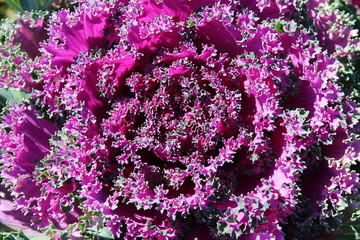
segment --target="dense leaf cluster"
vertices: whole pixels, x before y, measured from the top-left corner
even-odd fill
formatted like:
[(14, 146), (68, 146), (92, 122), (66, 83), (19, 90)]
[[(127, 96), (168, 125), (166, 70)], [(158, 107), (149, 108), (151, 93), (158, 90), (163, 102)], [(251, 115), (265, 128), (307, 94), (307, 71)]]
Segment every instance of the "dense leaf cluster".
[(360, 150), (357, 102), (359, 98), (359, 51), (357, 7), (341, 1), (309, 0), (277, 0), (271, 1), (229, 0), (158, 0), (88, 0), (51, 13), (39, 11), (27, 12), (13, 22), (4, 21), (0, 38), (0, 90), (3, 111), (0, 126), (1, 177), (11, 196), (3, 197), (20, 210), (11, 220), (13, 224), (26, 223), (35, 229), (33, 233), (41, 230), (56, 239), (72, 238), (169, 239), (308, 239), (327, 234), (339, 235), (341, 231), (356, 230), (359, 196), (359, 180), (356, 171)]

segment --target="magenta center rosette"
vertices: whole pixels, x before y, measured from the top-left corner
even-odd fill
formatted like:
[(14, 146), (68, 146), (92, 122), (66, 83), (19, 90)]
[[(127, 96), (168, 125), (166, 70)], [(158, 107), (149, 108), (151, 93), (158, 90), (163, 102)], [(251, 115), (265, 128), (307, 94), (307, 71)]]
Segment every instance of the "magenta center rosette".
[(335, 230), (334, 222), (341, 224), (344, 210), (353, 207), (359, 196), (358, 175), (351, 168), (359, 159), (359, 141), (355, 139), (357, 132), (356, 105), (344, 91), (338, 72), (345, 66), (337, 57), (348, 53), (348, 59), (356, 59), (352, 52), (360, 45), (350, 24), (339, 20), (340, 11), (329, 12), (327, 1), (308, 1), (307, 5), (300, 1), (229, 1), (195, 0), (131, 1), (87, 1), (47, 15), (23, 16), (12, 30), (6, 44), (1, 46), (0, 52), (12, 67), (0, 66), (2, 86), (18, 88), (31, 93), (31, 97), (19, 104), (13, 104), (3, 112), (0, 135), (2, 178), (12, 196), (15, 206), (30, 218), (33, 228), (45, 230), (56, 239), (62, 234), (75, 239), (89, 235), (90, 228), (106, 228), (119, 239), (309, 239)]

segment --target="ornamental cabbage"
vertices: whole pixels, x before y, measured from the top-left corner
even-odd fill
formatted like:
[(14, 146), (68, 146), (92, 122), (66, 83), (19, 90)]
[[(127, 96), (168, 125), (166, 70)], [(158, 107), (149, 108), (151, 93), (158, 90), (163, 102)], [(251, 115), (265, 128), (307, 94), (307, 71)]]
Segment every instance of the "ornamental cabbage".
[(356, 207), (359, 199), (359, 177), (354, 170), (359, 158), (356, 88), (352, 75), (345, 70), (354, 69), (360, 47), (353, 15), (332, 3), (322, 0), (277, 0), (271, 1), (229, 0), (87, 0), (53, 12), (27, 12), (13, 22), (3, 22), (0, 49), (0, 87), (19, 90), (29, 96), (4, 108), (0, 125), (1, 176), (16, 209), (20, 209), (34, 229), (46, 231), (55, 238), (66, 236), (73, 239), (89, 236), (94, 228), (109, 230), (113, 236), (122, 239), (309, 239), (334, 231), (342, 225), (344, 213)]

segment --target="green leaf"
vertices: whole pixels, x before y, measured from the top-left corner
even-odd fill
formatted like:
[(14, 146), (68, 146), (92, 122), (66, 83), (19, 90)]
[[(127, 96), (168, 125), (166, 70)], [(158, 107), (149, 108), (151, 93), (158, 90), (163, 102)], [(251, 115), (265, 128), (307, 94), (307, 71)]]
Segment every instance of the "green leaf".
[(103, 228), (99, 231), (98, 236), (99, 236), (105, 239), (115, 239), (113, 235), (109, 229), (107, 228)]
[(30, 93), (20, 90), (12, 88), (0, 88), (0, 110), (2, 110), (7, 104), (7, 102), (14, 102), (18, 104), (19, 104), (24, 100), (22, 99), (26, 99), (30, 97)]
[(21, 230), (16, 232), (15, 231), (11, 232), (0, 232), (0, 239), (13, 240), (28, 240), (30, 239), (26, 237), (24, 233)]
[(16, 10), (20, 12), (22, 11), (22, 8), (19, 0), (5, 0), (6, 2)]
[(115, 238), (112, 234), (110, 230), (108, 228), (104, 227), (99, 229), (98, 227), (95, 227), (91, 228), (87, 228), (86, 231), (87, 235), (90, 235), (91, 237), (91, 239), (98, 240), (114, 240)]
[(358, 225), (348, 225), (341, 228), (337, 231), (330, 234), (329, 235), (331, 238), (339, 240), (349, 240), (360, 239), (360, 225), (356, 224)]
[(19, 12), (29, 11), (36, 10), (43, 10), (50, 9), (52, 6), (52, 0), (5, 0), (8, 4), (12, 6), (13, 8)]
[(359, 239), (360, 240), (360, 210), (359, 203), (353, 203), (344, 210), (344, 216), (342, 220), (342, 226), (338, 229), (328, 234), (326, 239), (347, 240), (355, 240)]
[(275, 29), (280, 33), (284, 33), (284, 24), (281, 22), (277, 22), (275, 25)]

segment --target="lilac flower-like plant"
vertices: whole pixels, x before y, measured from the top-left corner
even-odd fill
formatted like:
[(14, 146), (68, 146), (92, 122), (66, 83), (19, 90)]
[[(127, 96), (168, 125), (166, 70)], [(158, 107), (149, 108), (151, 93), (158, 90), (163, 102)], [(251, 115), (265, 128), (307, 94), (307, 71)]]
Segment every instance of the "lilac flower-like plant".
[(324, 0), (295, 1), (163, 0), (114, 0), (100, 1), (80, 1), (71, 8), (51, 13), (43, 12), (26, 13), (13, 23), (4, 22), (2, 27), (8, 31), (2, 35), (0, 75), (0, 87), (17, 90), (29, 97), (4, 107), (0, 129), (1, 176), (14, 204), (31, 222), (33, 228), (45, 231), (54, 237), (84, 238), (95, 235), (94, 230), (108, 231), (118, 239), (308, 239), (334, 231), (344, 223), (344, 214), (358, 207), (359, 190), (358, 175), (354, 170), (359, 157), (359, 146), (355, 86), (348, 84), (352, 76), (347, 70), (353, 68), (358, 58), (359, 44), (354, 18), (344, 10)]

